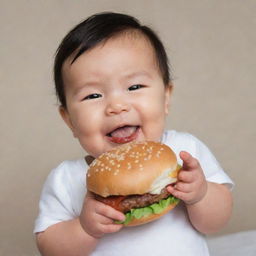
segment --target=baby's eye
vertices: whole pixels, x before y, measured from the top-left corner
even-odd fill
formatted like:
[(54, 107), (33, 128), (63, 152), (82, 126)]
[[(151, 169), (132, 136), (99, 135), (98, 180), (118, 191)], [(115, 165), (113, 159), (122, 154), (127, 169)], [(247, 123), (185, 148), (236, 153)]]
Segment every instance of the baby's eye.
[(135, 84), (137, 85), (133, 85), (128, 88), (129, 91), (137, 90), (141, 88), (143, 88), (143, 86), (139, 84)]
[(102, 96), (103, 95), (99, 94), (93, 93), (95, 94), (91, 94), (87, 96), (84, 98), (83, 99), (83, 100), (87, 100), (94, 99), (102, 97)]

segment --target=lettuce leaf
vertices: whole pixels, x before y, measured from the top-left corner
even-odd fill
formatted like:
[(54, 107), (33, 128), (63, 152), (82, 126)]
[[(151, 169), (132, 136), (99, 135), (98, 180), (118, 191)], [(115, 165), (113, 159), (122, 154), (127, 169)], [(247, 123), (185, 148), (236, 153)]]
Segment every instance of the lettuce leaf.
[(159, 202), (142, 208), (131, 209), (130, 211), (125, 214), (125, 218), (126, 217), (124, 221), (115, 221), (116, 224), (122, 224), (126, 225), (129, 224), (132, 219), (139, 219), (143, 217), (146, 217), (152, 214), (159, 214), (163, 211), (169, 206), (169, 205), (180, 202), (178, 201), (180, 200), (171, 195), (168, 198), (160, 200)]

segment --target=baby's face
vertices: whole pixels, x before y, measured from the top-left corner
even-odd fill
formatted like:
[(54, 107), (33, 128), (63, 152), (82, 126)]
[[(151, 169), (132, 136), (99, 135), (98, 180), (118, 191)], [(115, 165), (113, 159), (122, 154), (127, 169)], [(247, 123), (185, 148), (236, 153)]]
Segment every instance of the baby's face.
[(61, 109), (62, 116), (73, 132), (74, 136), (78, 138), (83, 148), (92, 156), (97, 157), (102, 153), (118, 145), (134, 140), (138, 141), (149, 140), (159, 141), (163, 132), (166, 114), (168, 113), (168, 106), (170, 90), (165, 87), (155, 58), (153, 49), (149, 43), (142, 37), (133, 38), (128, 36), (120, 36), (111, 39), (84, 53), (70, 66), (70, 59), (63, 64), (63, 78), (65, 85), (65, 89), (67, 105), (67, 110)]

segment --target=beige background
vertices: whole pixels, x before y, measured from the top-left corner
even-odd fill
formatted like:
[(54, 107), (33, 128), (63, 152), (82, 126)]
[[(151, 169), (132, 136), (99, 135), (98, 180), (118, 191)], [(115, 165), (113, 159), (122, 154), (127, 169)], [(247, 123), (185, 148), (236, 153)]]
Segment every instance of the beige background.
[(49, 171), (63, 160), (82, 157), (84, 153), (58, 115), (52, 80), (52, 66), (54, 53), (60, 41), (68, 30), (89, 15), (102, 11), (118, 11), (137, 16), (140, 20), (154, 28), (162, 37), (170, 57), (175, 78), (175, 91), (172, 101), (168, 127), (192, 133), (204, 141), (212, 150), (228, 174), (232, 177), (236, 184), (234, 192), (235, 203), (233, 216), (228, 226), (218, 235), (256, 228), (255, 179), (256, 154), (255, 145), (256, 133), (255, 118), (256, 102), (255, 98), (256, 92), (255, 80), (256, 68), (256, 27), (256, 0), (205, 1), (199, 0), (189, 1), (161, 0), (157, 1), (135, 0), (124, 1), (116, 0), (87, 0), (82, 1), (22, 0), (0, 0), (0, 57), (0, 108), (1, 112), (0, 125), (1, 146), (0, 165), (0, 255), (8, 256), (37, 255), (32, 233), (33, 223), (38, 211), (37, 206), (42, 185)]

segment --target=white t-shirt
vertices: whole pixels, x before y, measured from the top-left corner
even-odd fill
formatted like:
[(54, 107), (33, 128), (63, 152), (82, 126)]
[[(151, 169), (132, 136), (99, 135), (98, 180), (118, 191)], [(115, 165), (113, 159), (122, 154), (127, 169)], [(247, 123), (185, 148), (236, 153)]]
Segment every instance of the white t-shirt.
[[(205, 237), (193, 228), (189, 221), (184, 204), (180, 203), (174, 209), (156, 221), (141, 226), (124, 228), (120, 231), (116, 233), (108, 234), (101, 238), (95, 250), (91, 255), (96, 256), (131, 256), (142, 255), (153, 256), (160, 255), (205, 256), (209, 255)], [(88, 167), (84, 159), (74, 161), (66, 161), (62, 163), (50, 173), (44, 185), (40, 201), (40, 211), (35, 223), (34, 233), (41, 232), (50, 226), (59, 222), (76, 218), (80, 215), (82, 205), (86, 191), (85, 182), (85, 178)], [(172, 148), (178, 157), (178, 162), (182, 164), (181, 160), (178, 156), (180, 151), (186, 151), (199, 160), (207, 180), (215, 183), (226, 184), (232, 189), (233, 183), (220, 166), (213, 155), (203, 143), (193, 136), (187, 133), (181, 133), (172, 130), (164, 133), (161, 141)]]

